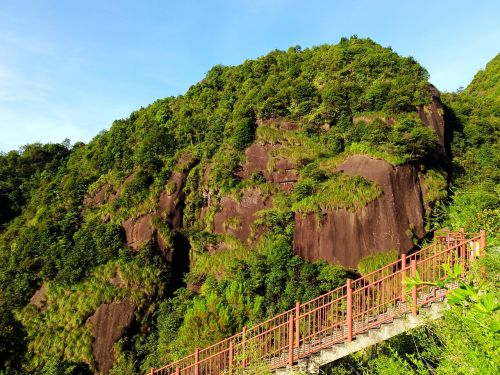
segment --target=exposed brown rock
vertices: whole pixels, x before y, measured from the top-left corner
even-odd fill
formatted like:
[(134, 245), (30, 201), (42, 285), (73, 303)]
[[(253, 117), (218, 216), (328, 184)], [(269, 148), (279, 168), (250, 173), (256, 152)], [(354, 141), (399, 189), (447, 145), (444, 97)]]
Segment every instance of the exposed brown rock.
[(40, 310), (42, 310), (42, 311), (46, 309), (48, 305), (47, 296), (47, 286), (44, 282), (40, 287), (33, 295), (30, 299), (30, 303), (34, 305)]
[(167, 189), (160, 194), (159, 203), (159, 207), (157, 213), (163, 217), (173, 228), (180, 228), (182, 225), (182, 213), (185, 196), (183, 189), (186, 181), (187, 173), (185, 172), (180, 172), (174, 171), (168, 181), (167, 185), (174, 186), (174, 191), (167, 191)]
[(125, 231), (128, 245), (134, 250), (138, 250), (140, 246), (147, 242), (151, 240), (153, 235), (152, 218), (152, 214), (147, 214), (136, 218), (132, 218), (127, 220), (123, 223), (123, 227)]
[(293, 190), (294, 186), (294, 181), (284, 181), (279, 183), (279, 186), (282, 191), (288, 194), (291, 194)]
[[(83, 202), (85, 206), (92, 206), (96, 207), (101, 206), (107, 203), (112, 202), (119, 197), (123, 189), (123, 186), (119, 186), (115, 189), (109, 183), (104, 183), (96, 193), (92, 196), (84, 198)], [(135, 173), (131, 173), (125, 180), (125, 182), (130, 182), (135, 177)]]
[(293, 183), (297, 181), (298, 177), (297, 171), (292, 163), (288, 159), (281, 157), (276, 157), (274, 161), (272, 169), (268, 167), (272, 152), (281, 146), (277, 145), (273, 145), (267, 144), (263, 145), (255, 143), (248, 147), (245, 152), (246, 158), (246, 162), (237, 173), (238, 176), (243, 179), (249, 178), (254, 173), (261, 173), (267, 181), (277, 184), (280, 188), (286, 192), (290, 192), (293, 187)]
[[(219, 203), (220, 209), (214, 216), (214, 233), (219, 234), (230, 234), (235, 236), (243, 242), (251, 242), (258, 238), (262, 231), (252, 225), (257, 218), (256, 213), (261, 210), (272, 207), (272, 198), (262, 196), (258, 189), (248, 189), (243, 191), (240, 201), (230, 197), (223, 197)], [(249, 179), (253, 173), (261, 174), (267, 181), (275, 184), (283, 191), (290, 194), (293, 189), (294, 184), (298, 179), (298, 174), (293, 164), (287, 159), (283, 157), (274, 157), (271, 165), (270, 161), (273, 155), (280, 145), (254, 143), (245, 150), (246, 161), (237, 172), (238, 177), (242, 179)], [(288, 130), (297, 128), (294, 124), (279, 120), (272, 120), (278, 122), (279, 126)], [(209, 207), (204, 207), (201, 211), (202, 219)], [(207, 202), (211, 203), (208, 196)], [(261, 121), (260, 125), (265, 123)]]
[(131, 301), (124, 299), (124, 300), (100, 305), (95, 312), (87, 321), (91, 326), (94, 338), (93, 347), (93, 354), (96, 361), (97, 370), (103, 373), (108, 373), (114, 362), (114, 356), (113, 345), (123, 334), (133, 321), (135, 306)]
[(417, 106), (418, 115), (424, 124), (434, 130), (437, 135), (438, 135), (439, 143), (442, 148), (442, 152), (444, 152), (445, 140), (445, 125), (443, 115), (444, 111), (440, 99), (440, 94), (436, 87), (431, 85), (429, 90), (432, 98), (431, 104), (424, 106)]
[(350, 175), (359, 175), (379, 184), (383, 191), (382, 195), (360, 210), (352, 212), (343, 209), (339, 210), (331, 210), (324, 212), (320, 224), (314, 214), (302, 215), (296, 214), (295, 221), (294, 244), (294, 251), (305, 259), (310, 260), (322, 259), (347, 266), (356, 267), (360, 259), (367, 255), (391, 249), (395, 249), (402, 253), (406, 253), (413, 245), (411, 240), (406, 233), (410, 227), (416, 235), (420, 237), (424, 236), (424, 210), (417, 170), (411, 165), (394, 167), (385, 161), (370, 158), (365, 156), (355, 155), (347, 158), (345, 162), (338, 166), (338, 170)]
[(246, 162), (238, 172), (238, 176), (244, 179), (249, 177), (253, 173), (262, 173), (266, 179), (269, 179), (268, 163), (270, 158), (269, 153), (272, 150), (276, 148), (276, 146), (268, 144), (262, 145), (254, 143), (245, 150)]
[[(172, 232), (177, 232), (184, 226), (182, 221), (185, 201), (185, 194), (184, 189), (189, 172), (193, 166), (194, 162), (191, 155), (187, 155), (180, 159), (178, 163), (179, 170), (173, 172), (166, 185), (166, 189), (160, 194), (159, 205), (156, 215), (169, 225)], [(158, 233), (156, 239), (157, 245), (164, 253), (170, 261), (172, 255), (169, 247), (166, 241)]]
[(165, 222), (169, 225), (172, 231), (176, 231), (182, 227), (182, 220), (185, 196), (183, 189), (190, 169), (193, 163), (192, 157), (189, 154), (179, 159), (177, 166), (177, 170), (173, 172), (167, 183), (164, 191), (160, 195), (156, 212), (150, 213), (134, 218), (130, 218), (123, 223), (123, 227), (125, 231), (128, 245), (133, 249), (137, 250), (145, 243), (151, 240), (155, 240), (160, 249), (165, 252), (168, 250), (166, 242), (158, 234), (153, 227), (153, 218), (156, 217)]
[(116, 194), (112, 193), (112, 189), (110, 185), (106, 183), (93, 195), (93, 196), (85, 198), (83, 203), (87, 206), (101, 206), (108, 202), (112, 201), (116, 198)]
[(298, 125), (296, 124), (281, 118), (273, 118), (269, 119), (258, 119), (256, 122), (258, 126), (275, 126), (279, 129), (284, 130), (294, 130), (298, 129)]
[(251, 233), (256, 229), (251, 226), (257, 218), (256, 213), (263, 209), (270, 208), (272, 205), (271, 199), (262, 196), (259, 190), (255, 189), (249, 189), (242, 192), (241, 198), (239, 202), (231, 197), (223, 197), (220, 202), (221, 210), (214, 215), (214, 231), (217, 235), (225, 233), (233, 235), (243, 242), (252, 241), (254, 237), (258, 237), (259, 232)]

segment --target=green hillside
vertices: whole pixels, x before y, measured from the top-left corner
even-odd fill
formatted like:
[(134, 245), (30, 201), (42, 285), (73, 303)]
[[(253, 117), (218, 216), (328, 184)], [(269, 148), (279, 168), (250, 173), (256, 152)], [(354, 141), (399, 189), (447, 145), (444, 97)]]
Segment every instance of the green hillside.
[[(97, 365), (92, 354), (92, 328), (87, 319), (103, 304), (126, 300), (134, 304), (134, 322), (114, 346), (114, 374), (133, 374), (147, 371), (241, 330), (242, 326), (252, 324), (343, 284), (346, 278), (356, 276), (356, 271), (321, 261), (307, 262), (292, 253), (294, 214), (320, 213), (326, 209), (361, 210), (381, 194), (380, 186), (363, 178), (338, 172), (336, 167), (350, 155), (361, 154), (383, 159), (395, 166), (412, 164), (428, 179), (427, 204), (433, 209), (426, 222), (428, 229), (445, 225), (455, 228), (464, 226), (471, 230), (486, 228), (497, 244), (500, 226), (499, 55), (459, 94), (444, 94), (445, 120), (451, 136), (448, 146), (451, 157), (450, 198), (446, 186), (448, 162), (440, 151), (436, 134), (417, 116), (416, 107), (431, 104), (427, 72), (412, 57), (404, 57), (367, 39), (343, 38), (339, 44), (277, 51), (234, 67), (216, 66), (184, 95), (162, 99), (113, 123), (109, 131), (100, 132), (89, 144), (33, 144), (0, 156), (0, 295), (0, 367), (4, 373), (92, 374)], [(241, 198), (241, 191), (253, 189), (272, 203), (258, 212), (260, 239), (251, 244), (214, 231), (214, 215), (224, 197)], [(238, 174), (248, 145), (258, 143), (278, 146), (271, 162), (286, 158), (299, 173), (291, 194), (285, 194), (256, 172), (244, 179)], [(160, 212), (159, 197), (176, 191), (175, 175), (185, 175), (180, 227), (166, 212), (153, 216), (153, 229), (164, 245), (163, 251), (154, 240), (141, 245), (137, 252), (129, 248), (123, 227), (124, 221)], [(190, 269), (184, 269), (165, 255), (184, 251)], [(41, 302), (33, 303), (32, 295), (43, 286), (47, 290)], [(238, 221), (227, 219), (224, 227), (238, 227)], [(295, 126), (285, 132), (279, 124), (289, 122)]]
[(447, 119), (452, 132), (451, 148), (453, 157), (451, 189), (453, 193), (453, 204), (445, 210), (445, 215), (450, 223), (475, 230), (486, 227), (491, 233), (498, 233), (500, 228), (500, 78), (500, 55), (498, 55), (486, 65), (485, 70), (478, 72), (469, 86), (462, 93), (447, 94), (442, 97), (447, 109)]
[[(500, 270), (500, 158), (500, 55), (498, 55), (479, 72), (469, 86), (459, 93), (447, 93), (442, 96), (446, 112), (446, 120), (452, 139), (450, 146), (452, 152), (451, 197), (449, 204), (443, 206), (440, 215), (443, 224), (455, 228), (464, 227), (471, 231), (486, 229), (489, 234), (488, 243), (491, 253), (472, 277), (476, 285), (470, 289), (482, 296), (484, 300), (463, 292), (464, 301), (451, 303), (451, 308), (442, 319), (345, 358), (329, 366), (323, 372), (329, 375), (362, 374), (396, 374), (400, 375), (423, 374), (497, 374), (500, 370), (500, 355), (498, 344), (500, 337), (500, 288), (498, 277)], [(482, 303), (487, 296), (492, 298), (487, 308)]]

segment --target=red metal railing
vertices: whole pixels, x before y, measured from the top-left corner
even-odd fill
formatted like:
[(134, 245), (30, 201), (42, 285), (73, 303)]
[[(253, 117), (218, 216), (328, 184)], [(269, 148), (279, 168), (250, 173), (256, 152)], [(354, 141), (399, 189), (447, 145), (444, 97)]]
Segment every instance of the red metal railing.
[(402, 255), (399, 260), (389, 264), (356, 280), (350, 280), (343, 286), (302, 304), (298, 303), (295, 307), (249, 329), (244, 328), (242, 332), (192, 354), (178, 361), (157, 369), (151, 369), (151, 374), (168, 375), (210, 375), (235, 373), (244, 368), (260, 366), (268, 370), (291, 365), (297, 361), (334, 344), (349, 341), (356, 336), (408, 312), (416, 315), (418, 306), (426, 305), (445, 296), (446, 291), (430, 285), (415, 286), (407, 296), (405, 288), (405, 276), (414, 276), (418, 270), (422, 280), (435, 282), (446, 278), (442, 265), (447, 263), (451, 266), (459, 261), (467, 271), (472, 261), (485, 253), (486, 243), (485, 230), (478, 233), (466, 233), (463, 229), (459, 232), (437, 232), (433, 243), (410, 255)]

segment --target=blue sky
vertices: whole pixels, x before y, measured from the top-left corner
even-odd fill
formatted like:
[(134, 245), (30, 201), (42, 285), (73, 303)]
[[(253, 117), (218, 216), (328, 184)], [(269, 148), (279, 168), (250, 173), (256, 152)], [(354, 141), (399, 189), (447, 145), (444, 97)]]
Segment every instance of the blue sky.
[(32, 142), (88, 141), (102, 129), (108, 129), (114, 119), (127, 117), (133, 110), (147, 105), (156, 99), (184, 93), (190, 85), (200, 80), (214, 64), (233, 65), (265, 54), (273, 49), (284, 49), (300, 44), (303, 48), (326, 43), (336, 44), (342, 36), (369, 37), (384, 46), (390, 46), (401, 55), (412, 56), (428, 69), (433, 83), (443, 91), (453, 91), (468, 84), (476, 72), (500, 51), (500, 1), (428, 1), (344, 0), (316, 1), (255, 0), (213, 1), (116, 1), (112, 0), (50, 1), (0, 0), (0, 151), (7, 151)]

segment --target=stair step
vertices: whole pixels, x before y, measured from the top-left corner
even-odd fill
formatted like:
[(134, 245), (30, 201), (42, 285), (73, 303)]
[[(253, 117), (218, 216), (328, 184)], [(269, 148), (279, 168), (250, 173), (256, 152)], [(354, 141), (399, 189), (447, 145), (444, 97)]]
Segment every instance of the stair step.
[[(302, 369), (310, 369), (306, 372), (313, 373), (318, 373), (320, 365), (332, 362), (346, 356), (351, 354), (356, 351), (366, 348), (424, 323), (428, 316), (434, 319), (439, 316), (442, 308), (442, 303), (438, 302), (432, 302), (425, 308), (419, 316), (414, 316), (409, 313), (393, 317), (390, 322), (385, 322), (363, 333), (359, 333), (354, 337), (352, 342), (343, 342), (334, 344), (323, 349), (302, 359), (292, 368), (282, 368), (276, 370), (275, 374), (293, 374), (295, 370)], [(305, 353), (305, 350), (321, 344), (320, 339), (298, 348), (298, 352)], [(322, 338), (323, 342), (327, 342), (328, 336)], [(280, 358), (282, 364), (287, 358)]]

